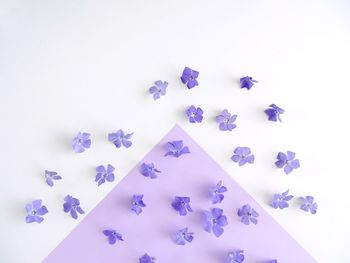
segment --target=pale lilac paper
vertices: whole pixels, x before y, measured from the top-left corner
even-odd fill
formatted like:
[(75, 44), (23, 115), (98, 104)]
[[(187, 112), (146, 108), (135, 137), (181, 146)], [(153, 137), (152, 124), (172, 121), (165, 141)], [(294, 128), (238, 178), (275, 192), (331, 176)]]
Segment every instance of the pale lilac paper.
[[(316, 261), (246, 192), (194, 141), (179, 126), (175, 126), (145, 157), (81, 222), (58, 246), (43, 262), (48, 263), (68, 263), (72, 262), (99, 263), (121, 262), (126, 263), (138, 263), (138, 258), (146, 253), (156, 258), (158, 263), (193, 263), (197, 262), (206, 263), (216, 263), (226, 262), (227, 253), (236, 249), (243, 249), (246, 257), (245, 263), (264, 263), (276, 258), (281, 263), (312, 263)], [(223, 208), (229, 223), (225, 228), (224, 234), (219, 238), (204, 231), (202, 227), (202, 211), (214, 207)], [(260, 213), (258, 224), (246, 226), (240, 222), (237, 216), (237, 208), (248, 203)], [(178, 158), (170, 157), (164, 157), (165, 152), (164, 145), (167, 141), (183, 140), (185, 145), (189, 147), (191, 153), (183, 155)], [(170, 206), (174, 196), (191, 196), (191, 205), (194, 211), (186, 216), (181, 216)], [(208, 196), (208, 188), (216, 184), (220, 179), (228, 189), (222, 204), (212, 205), (210, 196)], [(174, 244), (171, 236), (177, 231), (186, 227), (195, 235), (193, 242), (182, 246)], [(133, 194), (144, 194), (144, 201), (147, 205), (139, 216), (130, 211), (130, 199)], [(139, 167), (143, 163), (154, 162), (157, 168), (162, 171), (156, 179), (150, 179), (140, 174)], [(110, 246), (102, 232), (105, 228), (111, 228), (122, 234), (125, 241)]]

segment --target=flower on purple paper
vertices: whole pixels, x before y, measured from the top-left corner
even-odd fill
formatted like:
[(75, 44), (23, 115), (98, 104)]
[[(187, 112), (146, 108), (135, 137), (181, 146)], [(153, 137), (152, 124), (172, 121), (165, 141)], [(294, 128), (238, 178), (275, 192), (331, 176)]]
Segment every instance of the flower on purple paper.
[(268, 117), (268, 120), (276, 122), (278, 119), (281, 123), (282, 122), (280, 118), (280, 114), (283, 114), (285, 111), (281, 108), (280, 108), (274, 104), (271, 104), (268, 109), (267, 109), (264, 111)]
[(98, 186), (99, 186), (107, 181), (109, 182), (113, 182), (115, 178), (114, 173), (113, 173), (115, 169), (112, 165), (108, 164), (106, 169), (103, 165), (101, 165), (96, 167), (96, 171), (97, 173), (95, 178), (95, 182), (98, 182)]
[(203, 226), (205, 231), (209, 233), (213, 232), (216, 237), (218, 237), (222, 235), (224, 231), (223, 227), (227, 225), (228, 224), (227, 219), (225, 215), (223, 215), (223, 210), (218, 208), (212, 208), (211, 211), (204, 211), (204, 217), (205, 221)]
[(241, 222), (245, 224), (245, 225), (249, 225), (250, 223), (257, 224), (258, 222), (257, 217), (260, 215), (252, 208), (251, 208), (249, 204), (245, 204), (247, 205), (242, 206), (242, 208), (239, 208), (237, 214), (240, 218), (241, 216)]
[(155, 258), (150, 256), (146, 253), (147, 254), (145, 254), (140, 258), (139, 259), (139, 263), (155, 263)]
[(46, 207), (47, 206), (42, 205), (42, 200), (35, 200), (30, 203), (28, 203), (25, 207), (27, 214), (25, 219), (26, 223), (29, 223), (36, 222), (40, 224), (44, 219), (42, 216), (49, 212), (48, 211)]
[(190, 197), (181, 197), (175, 196), (175, 197), (171, 205), (177, 211), (178, 211), (180, 216), (184, 216), (187, 215), (187, 212), (191, 212), (193, 211), (191, 207), (190, 206)]
[(223, 193), (227, 191), (227, 189), (226, 187), (222, 185), (222, 181), (220, 180), (214, 187), (210, 187), (209, 190), (210, 193), (212, 198), (212, 202), (213, 204), (220, 203), (223, 201), (224, 197)]
[(77, 219), (78, 217), (77, 211), (79, 214), (83, 214), (85, 213), (81, 207), (80, 206), (80, 201), (76, 198), (72, 197), (71, 195), (67, 195), (64, 199), (64, 205), (63, 203), (64, 212), (68, 213), (69, 212), (72, 217), (72, 218)]
[(236, 124), (233, 123), (237, 120), (237, 116), (236, 114), (232, 115), (229, 113), (227, 109), (225, 109), (219, 114), (221, 115), (216, 116), (216, 122), (219, 123), (219, 129), (222, 131), (232, 131), (235, 127), (236, 129)]
[(143, 211), (142, 208), (147, 206), (145, 204), (143, 201), (143, 195), (133, 195), (131, 202), (131, 210), (137, 214), (138, 215)]
[(122, 241), (124, 241), (121, 234), (117, 233), (116, 230), (105, 230), (104, 229), (103, 234), (108, 237), (108, 241), (110, 245), (115, 244), (117, 240)]
[(248, 147), (238, 147), (234, 150), (234, 154), (231, 158), (231, 160), (237, 163), (238, 161), (239, 166), (242, 166), (246, 164), (246, 163), (250, 163), (250, 164), (254, 163), (255, 157), (255, 156), (251, 154), (251, 149)]
[(45, 170), (45, 178), (47, 185), (49, 185), (51, 188), (54, 184), (53, 180), (60, 180), (63, 178), (57, 174), (57, 172)]
[(198, 85), (198, 81), (197, 80), (199, 73), (200, 72), (191, 69), (187, 67), (185, 67), (182, 74), (181, 79), (181, 80), (183, 84), (187, 84), (188, 89), (190, 89)]
[(81, 153), (85, 151), (85, 149), (90, 148), (91, 144), (90, 134), (88, 133), (83, 132), (79, 132), (75, 138), (73, 140), (71, 144), (73, 149), (76, 153)]
[(194, 237), (192, 232), (188, 232), (188, 228), (187, 227), (178, 231), (177, 231), (173, 237), (174, 242), (179, 245), (185, 245), (186, 243), (186, 241), (190, 243), (191, 243)]
[(203, 116), (203, 110), (199, 107), (197, 108), (193, 105), (192, 105), (186, 110), (186, 114), (189, 119), (189, 122), (192, 123), (198, 123), (202, 122)]
[(152, 94), (153, 94), (153, 99), (155, 100), (159, 99), (161, 95), (163, 95), (162, 96), (166, 94), (166, 89), (168, 85), (168, 82), (164, 81), (158, 80), (154, 83), (155, 85), (150, 88), (149, 89), (149, 93)]
[(118, 130), (117, 132), (108, 134), (108, 140), (114, 144), (117, 148), (119, 148), (123, 145), (124, 147), (129, 148), (132, 144), (132, 142), (130, 140), (133, 134), (134, 133), (125, 134), (123, 130)]
[(189, 149), (188, 147), (183, 145), (183, 141), (181, 140), (177, 141), (167, 142), (165, 146), (167, 151), (165, 155), (166, 156), (171, 155), (169, 156), (179, 157), (183, 154), (190, 153)]
[(304, 197), (300, 197), (301, 202), (303, 202), (299, 209), (301, 209), (306, 212), (311, 212), (311, 214), (316, 214), (318, 208), (318, 204), (315, 202), (314, 201), (314, 197), (310, 196), (306, 196), (304, 199)]
[(241, 263), (243, 262), (245, 257), (244, 255), (244, 251), (242, 250), (237, 250), (230, 252), (227, 259), (226, 263)]
[(275, 165), (279, 168), (283, 168), (284, 166), (284, 170), (285, 174), (288, 174), (294, 170), (292, 169), (296, 169), (300, 167), (300, 164), (298, 159), (295, 159), (295, 153), (290, 151), (287, 151), (287, 154), (283, 153), (284, 152), (279, 152), (277, 156), (277, 160), (275, 163)]
[(146, 177), (151, 177), (149, 178), (153, 179), (157, 178), (157, 174), (155, 173), (161, 173), (161, 171), (155, 168), (154, 164), (152, 163), (142, 163), (141, 168), (140, 166), (140, 171), (142, 175)]
[(248, 76), (240, 78), (240, 84), (241, 88), (247, 88), (245, 89), (250, 90), (252, 86), (256, 83), (258, 83), (258, 81), (254, 80), (252, 77)]
[(273, 199), (271, 205), (272, 207), (276, 209), (278, 208), (283, 209), (289, 207), (289, 203), (288, 202), (295, 196), (291, 195), (288, 195), (289, 191), (290, 190), (287, 190), (281, 194), (274, 194)]

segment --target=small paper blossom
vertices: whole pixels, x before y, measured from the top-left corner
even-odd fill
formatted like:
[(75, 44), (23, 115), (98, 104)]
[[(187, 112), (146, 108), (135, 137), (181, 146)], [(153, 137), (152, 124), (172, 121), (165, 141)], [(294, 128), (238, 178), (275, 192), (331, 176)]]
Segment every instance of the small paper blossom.
[(252, 86), (256, 83), (258, 83), (258, 81), (252, 79), (254, 78), (247, 76), (245, 77), (240, 78), (240, 84), (241, 88), (247, 88), (245, 89), (250, 90)]
[(244, 255), (244, 251), (242, 250), (236, 250), (234, 251), (229, 253), (226, 263), (241, 263), (243, 262), (245, 257)]
[(310, 210), (311, 214), (316, 214), (318, 208), (318, 204), (315, 202), (314, 201), (314, 197), (310, 196), (306, 196), (304, 199), (304, 197), (300, 197), (300, 199), (303, 203), (300, 207), (303, 211), (308, 212), (309, 212)]
[(60, 180), (63, 178), (57, 174), (57, 172), (45, 170), (45, 178), (47, 185), (49, 185), (51, 188), (54, 184), (53, 180)]
[(245, 224), (245, 225), (249, 225), (250, 223), (257, 224), (258, 222), (257, 217), (260, 215), (252, 208), (251, 208), (249, 204), (247, 204), (238, 209), (237, 215), (241, 217), (241, 222)]
[(242, 166), (246, 164), (246, 163), (250, 163), (250, 164), (254, 163), (255, 157), (255, 156), (251, 154), (251, 151), (249, 147), (238, 147), (234, 150), (234, 154), (231, 158), (231, 160), (237, 163), (238, 161), (239, 166)]
[(187, 227), (183, 229), (182, 229), (177, 232), (176, 233), (173, 237), (174, 242), (179, 245), (185, 245), (186, 243), (186, 241), (190, 243), (192, 242), (193, 238), (194, 238), (193, 233), (189, 232)]
[(198, 123), (202, 122), (203, 116), (203, 110), (199, 107), (197, 108), (193, 105), (192, 105), (186, 110), (186, 114), (189, 119), (189, 122), (192, 123)]
[(35, 200), (30, 203), (28, 203), (25, 207), (27, 214), (25, 219), (26, 223), (31, 223), (36, 222), (40, 224), (44, 219), (42, 216), (49, 212), (48, 211), (46, 207), (47, 206), (42, 205), (42, 200)]
[(222, 185), (222, 181), (220, 180), (214, 187), (210, 187), (209, 190), (210, 193), (212, 198), (212, 202), (213, 204), (220, 203), (223, 201), (224, 197), (223, 193), (227, 191), (227, 189), (226, 187)]
[(146, 207), (145, 203), (143, 201), (143, 195), (133, 195), (131, 203), (131, 210), (137, 214), (138, 216), (142, 211), (142, 207)]
[(102, 165), (96, 167), (96, 171), (97, 173), (95, 178), (95, 182), (98, 182), (98, 186), (99, 186), (107, 181), (109, 182), (113, 182), (115, 178), (114, 173), (113, 173), (115, 169), (112, 165), (108, 164), (107, 167), (107, 169)]
[(284, 170), (285, 174), (288, 174), (294, 170), (292, 169), (296, 169), (300, 167), (300, 164), (298, 159), (295, 159), (295, 153), (290, 151), (287, 151), (287, 154), (280, 152), (279, 152), (277, 156), (277, 160), (275, 163), (275, 165), (279, 168), (283, 168), (284, 166)]
[(264, 111), (268, 117), (268, 120), (276, 122), (278, 119), (281, 123), (282, 122), (280, 118), (280, 114), (283, 114), (285, 111), (274, 104), (271, 104), (268, 109), (267, 109)]
[(218, 208), (212, 208), (211, 211), (204, 211), (204, 216), (205, 221), (204, 226), (204, 230), (208, 232), (209, 233), (213, 232), (216, 237), (218, 237), (222, 235), (224, 231), (223, 227), (227, 225), (228, 224), (227, 219), (225, 215), (223, 215), (223, 210)]
[(117, 233), (116, 230), (105, 230), (104, 229), (103, 234), (108, 237), (108, 241), (110, 245), (115, 244), (117, 240), (122, 241), (124, 241), (121, 234)]
[(180, 197), (176, 196), (173, 201), (172, 203), (172, 207), (177, 211), (178, 211), (180, 216), (183, 216), (187, 215), (187, 212), (191, 212), (193, 211), (191, 207), (190, 206), (190, 197)]
[(150, 88), (149, 89), (149, 93), (152, 94), (153, 94), (153, 99), (155, 100), (159, 99), (161, 95), (163, 95), (162, 96), (166, 94), (166, 89), (168, 85), (168, 82), (164, 81), (158, 80), (154, 83), (155, 85)]
[(139, 263), (155, 263), (155, 258), (150, 256), (146, 253), (147, 254), (145, 254), (140, 258), (139, 259)]
[(200, 72), (191, 69), (187, 67), (185, 67), (182, 74), (181, 79), (181, 80), (183, 84), (187, 84), (188, 89), (190, 89), (198, 85), (198, 81), (197, 80), (199, 73)]
[(85, 213), (81, 207), (80, 206), (80, 201), (76, 198), (72, 197), (71, 195), (67, 195), (64, 199), (65, 203), (63, 204), (64, 212), (68, 213), (69, 212), (72, 217), (72, 218), (77, 219), (78, 217), (77, 211), (79, 214), (83, 214)]
[(216, 116), (216, 122), (219, 123), (219, 129), (222, 131), (232, 131), (235, 127), (236, 129), (236, 124), (233, 123), (237, 120), (237, 116), (236, 114), (232, 115), (229, 113), (227, 109), (225, 109), (219, 114), (221, 115)]
[(289, 189), (281, 194), (274, 194), (273, 199), (271, 205), (272, 207), (276, 209), (278, 208), (283, 209), (289, 207), (289, 203), (288, 203), (293, 197), (292, 195), (288, 195), (289, 191)]
[(123, 145), (124, 147), (129, 148), (132, 144), (132, 142), (130, 140), (133, 134), (134, 133), (125, 134), (123, 130), (118, 130), (117, 132), (108, 134), (108, 140), (114, 144), (117, 148), (119, 148)]
[(153, 179), (157, 178), (157, 174), (155, 173), (160, 173), (162, 172), (157, 169), (156, 169), (153, 163), (142, 163), (141, 167), (140, 168), (141, 174), (146, 177), (151, 177), (149, 178)]
[(189, 149), (188, 147), (183, 145), (183, 141), (180, 140), (178, 141), (167, 142), (165, 146), (167, 151), (165, 155), (166, 156), (170, 155), (178, 158), (179, 157), (183, 154), (190, 153)]
[(73, 140), (71, 144), (73, 149), (76, 153), (81, 153), (85, 151), (85, 149), (90, 148), (91, 144), (90, 134), (88, 133), (83, 132), (79, 132), (75, 138)]

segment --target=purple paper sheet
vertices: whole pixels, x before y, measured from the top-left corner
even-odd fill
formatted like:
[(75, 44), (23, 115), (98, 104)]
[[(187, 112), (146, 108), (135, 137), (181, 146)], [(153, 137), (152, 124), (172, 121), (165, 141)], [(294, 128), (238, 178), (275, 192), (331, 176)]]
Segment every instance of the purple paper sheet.
[[(273, 259), (277, 259), (279, 263), (309, 263), (316, 262), (259, 204), (245, 191), (188, 135), (179, 126), (175, 126), (144, 158), (81, 222), (58, 246), (43, 262), (48, 263), (68, 263), (72, 262), (99, 263), (121, 262), (126, 263), (137, 263), (139, 258), (146, 253), (156, 258), (157, 263), (171, 263), (175, 262), (188, 263), (225, 263), (229, 252), (236, 249), (244, 249), (245, 263), (266, 263)], [(217, 238), (211, 233), (205, 232), (202, 227), (203, 220), (202, 215), (203, 211), (215, 207), (223, 209), (229, 223), (221, 237)], [(248, 202), (260, 214), (258, 224), (247, 226), (241, 223), (237, 213), (237, 209)], [(175, 158), (170, 156), (164, 157), (165, 151), (164, 146), (167, 141), (183, 140), (185, 145), (189, 147), (191, 153)], [(194, 211), (186, 216), (180, 216), (171, 206), (174, 195), (191, 197), (191, 205)], [(216, 184), (220, 179), (228, 189), (221, 204), (212, 205), (210, 196), (208, 196), (208, 188)], [(171, 237), (176, 231), (186, 227), (194, 234), (194, 240), (184, 246), (176, 245)], [(153, 162), (161, 172), (156, 180), (142, 176), (139, 171), (139, 167), (144, 162)], [(130, 211), (130, 201), (133, 194), (144, 194), (144, 201), (147, 206), (139, 216)], [(123, 235), (125, 242), (118, 242), (114, 245), (109, 245), (102, 231), (109, 228), (115, 229)]]

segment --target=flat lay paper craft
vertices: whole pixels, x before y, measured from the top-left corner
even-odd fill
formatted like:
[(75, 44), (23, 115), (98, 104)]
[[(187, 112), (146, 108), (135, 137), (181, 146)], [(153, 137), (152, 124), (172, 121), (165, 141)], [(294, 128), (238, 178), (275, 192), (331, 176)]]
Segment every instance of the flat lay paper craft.
[[(228, 253), (237, 250), (244, 250), (245, 262), (250, 263), (266, 263), (274, 259), (284, 263), (293, 263), (297, 262), (308, 263), (317, 262), (246, 192), (192, 139), (179, 126), (175, 126), (140, 162), (80, 223), (45, 259), (43, 263), (68, 263), (73, 262), (96, 263), (123, 262), (128, 263), (139, 262), (139, 258), (146, 254), (155, 258), (158, 263), (170, 263), (174, 262), (189, 263), (197, 262), (206, 263), (227, 262)], [(209, 211), (213, 208), (222, 208), (229, 224), (224, 227), (224, 233), (218, 238), (212, 233), (206, 232), (203, 228), (204, 220), (203, 215), (204, 211)], [(259, 213), (258, 224), (244, 225), (237, 213), (238, 209), (247, 204)], [(175, 196), (192, 198), (190, 204), (194, 212), (188, 212), (186, 216), (181, 216), (171, 205)], [(181, 140), (191, 153), (181, 155), (177, 158), (173, 156), (164, 156), (167, 151), (165, 147), (166, 143)], [(221, 180), (227, 190), (221, 203), (213, 204), (208, 190)], [(174, 234), (187, 227), (194, 237), (192, 242), (185, 245), (177, 245), (173, 239)], [(155, 179), (141, 174), (140, 168), (143, 163), (152, 163), (160, 171)], [(131, 201), (134, 195), (143, 195), (143, 201), (146, 205), (138, 215), (131, 210)], [(107, 229), (115, 230), (123, 236), (123, 240), (110, 245), (106, 236), (102, 232)]]

